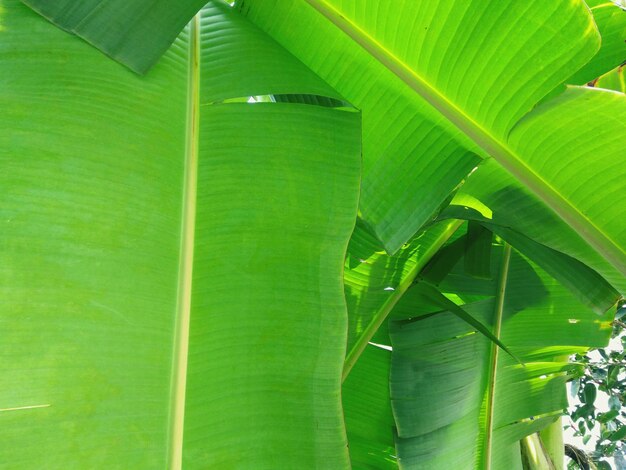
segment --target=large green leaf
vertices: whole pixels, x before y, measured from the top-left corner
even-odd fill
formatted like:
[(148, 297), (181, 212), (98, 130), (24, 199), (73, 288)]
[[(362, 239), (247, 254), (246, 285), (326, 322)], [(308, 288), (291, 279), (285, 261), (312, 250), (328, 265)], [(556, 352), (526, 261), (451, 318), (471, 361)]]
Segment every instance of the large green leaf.
[[(362, 214), (392, 253), (424, 222), (417, 209), (428, 212), (420, 194), (436, 181), (439, 188), (449, 173), (447, 165), (452, 164), (456, 172), (462, 160), (446, 151), (422, 144), (417, 148), (402, 144), (408, 138), (399, 115), (421, 123), (419, 133), (410, 137), (416, 144), (426, 135), (430, 141), (449, 146), (453, 136), (465, 149), (493, 156), (526, 185), (534, 191), (571, 224), (589, 225), (572, 211), (565, 195), (552, 191), (546, 174), (525, 164), (529, 157), (509, 147), (507, 136), (514, 124), (546, 94), (589, 60), (599, 47), (599, 38), (590, 13), (582, 1), (534, 2), (468, 1), (461, 5), (442, 2), (398, 2), (382, 5), (376, 1), (312, 1), (242, 2), (242, 11), (335, 87), (353, 104), (363, 110), (365, 133)], [(358, 81), (344, 80), (347, 69), (364, 79)], [(457, 130), (451, 133), (449, 126), (427, 125), (427, 123), (454, 123)], [(459, 136), (459, 132), (477, 145), (480, 150)], [(319, 43), (330, 44), (322, 51), (315, 45)], [(398, 142), (393, 153), (388, 142)], [(438, 173), (434, 179), (431, 169), (437, 167)], [(411, 108), (398, 104), (415, 102)], [(610, 242), (607, 249), (614, 255)]]
[[(142, 79), (77, 38), (60, 31), (15, 0), (0, 1), (0, 167), (0, 287), (3, 361), (0, 382), (0, 462), (11, 468), (179, 468), (182, 460), (186, 468), (275, 468), (296, 467), (344, 468), (349, 462), (339, 393), (347, 329), (342, 279), (344, 255), (356, 216), (360, 165), (360, 114), (349, 110), (295, 103), (245, 103), (246, 96), (270, 93), (335, 94), (300, 63), (226, 6), (206, 8), (148, 76)], [(250, 78), (230, 87), (227, 97), (224, 84), (249, 72)], [(235, 54), (246, 47), (250, 56)]]
[(626, 144), (626, 99), (624, 95), (586, 88), (572, 87), (554, 99), (537, 108), (520, 122), (511, 133), (510, 145), (520, 155), (525, 155), (524, 165), (546, 184), (546, 199), (549, 203), (548, 191), (562, 196), (561, 207), (552, 206), (580, 235), (620, 272), (626, 278), (626, 227), (615, 222), (626, 218), (626, 198), (619, 184), (626, 178), (626, 155), (623, 150)]
[[(588, 214), (582, 202), (571, 196), (576, 192), (578, 176), (585, 176), (581, 165), (568, 160), (570, 170), (562, 184), (556, 183), (553, 165), (543, 166), (545, 155), (528, 154), (534, 144), (509, 143), (508, 134), (518, 120), (557, 85), (565, 81), (593, 57), (591, 68), (600, 70), (622, 54), (617, 45), (623, 32), (623, 15), (617, 6), (593, 4), (608, 45), (598, 54), (600, 38), (591, 13), (582, 0), (543, 3), (467, 2), (460, 7), (435, 2), (399, 3), (381, 8), (377, 1), (310, 0), (273, 2), (239, 2), (237, 8), (256, 22), (364, 112), (365, 133), (362, 214), (390, 253), (398, 250), (430, 216), (476, 161), (474, 152), (492, 156), (558, 214), (622, 274), (626, 274), (626, 255), (620, 234), (605, 228), (597, 213)], [(107, 19), (123, 18), (123, 22), (145, 22), (146, 2), (133, 3), (135, 10), (126, 12), (112, 0), (98, 5)], [(550, 126), (557, 129), (564, 129), (570, 107), (553, 99)], [(96, 22), (80, 21), (86, 31), (123, 44), (114, 28), (101, 28)], [(84, 16), (81, 8), (67, 10), (67, 6), (60, 11), (71, 23)], [(602, 185), (597, 196), (608, 201), (616, 196), (610, 185)], [(171, 8), (175, 19), (189, 2)], [(348, 69), (362, 80), (345, 80)], [(158, 40), (166, 40), (170, 30), (166, 27)], [(611, 170), (598, 164), (600, 176)], [(128, 46), (139, 54), (141, 46)], [(408, 197), (409, 188), (420, 190)], [(626, 206), (621, 199), (615, 207)], [(162, 10), (154, 16), (167, 16)]]
[(507, 248), (494, 251), (493, 271), (498, 277), (497, 283), (479, 278), (463, 284), (457, 280), (466, 276), (457, 267), (441, 285), (442, 291), (455, 293), (457, 299), (472, 298), (479, 288), (485, 296), (482, 300), (471, 300), (462, 307), (484, 324), (492, 324), (493, 333), (526, 363), (521, 365), (451, 312), (443, 312), (417, 289), (410, 289), (393, 311), (390, 329), (392, 343), (391, 398), (398, 431), (397, 449), (400, 465), (404, 468), (476, 468), (482, 469), (521, 468), (518, 439), (542, 428), (567, 405), (564, 386), (568, 371), (577, 366), (562, 361), (563, 357), (586, 348), (605, 344), (610, 335), (612, 312), (598, 318), (536, 265)]

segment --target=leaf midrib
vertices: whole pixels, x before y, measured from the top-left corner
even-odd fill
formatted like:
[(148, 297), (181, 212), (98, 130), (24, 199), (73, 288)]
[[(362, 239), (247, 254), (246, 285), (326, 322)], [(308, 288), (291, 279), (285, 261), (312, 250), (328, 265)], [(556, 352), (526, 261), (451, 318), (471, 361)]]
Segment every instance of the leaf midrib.
[[(491, 349), (490, 360), (487, 379), (487, 385), (486, 408), (484, 427), (484, 466), (485, 470), (491, 470), (493, 439), (493, 430), (494, 408), (499, 350), (496, 344), (492, 343), (490, 347)], [(499, 339), (501, 335), (502, 320), (511, 253), (511, 245), (505, 244), (498, 285), (494, 316), (494, 324), (493, 335)]]
[(200, 21), (200, 12), (190, 21), (189, 34), (187, 108), (187, 118), (185, 136), (185, 171), (182, 207), (181, 238), (179, 254), (178, 286), (170, 396), (169, 416), (167, 468), (173, 470), (182, 469), (183, 438), (186, 384), (192, 284), (195, 222), (197, 190), (199, 103), (199, 67), (200, 53), (199, 49)]
[(493, 136), (486, 130), (391, 52), (324, 0), (304, 0), (311, 6), (362, 47), (391, 72), (399, 78), (487, 153), (491, 156), (516, 178), (533, 192), (574, 229), (578, 231), (586, 242), (622, 273), (626, 276), (626, 251), (582, 212), (531, 168), (504, 142)]

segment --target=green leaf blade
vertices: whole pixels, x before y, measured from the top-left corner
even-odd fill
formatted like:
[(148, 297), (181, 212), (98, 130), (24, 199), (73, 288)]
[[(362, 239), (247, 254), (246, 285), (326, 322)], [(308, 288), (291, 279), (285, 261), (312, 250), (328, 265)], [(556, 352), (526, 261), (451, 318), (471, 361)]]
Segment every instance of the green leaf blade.
[[(503, 291), (501, 333), (493, 333), (525, 362), (524, 367), (505, 354), (495, 355), (495, 374), (487, 373), (493, 358), (493, 344), (473, 327), (447, 312), (426, 315), (439, 309), (438, 303), (427, 302), (410, 289), (392, 312), (390, 328), (393, 349), (391, 387), (392, 404), (398, 428), (397, 448), (401, 466), (416, 467), (448, 468), (452, 465), (462, 465), (467, 468), (521, 468), (519, 440), (551, 423), (566, 405), (565, 382), (576, 366), (561, 359), (586, 348), (605, 344), (610, 334), (611, 311), (599, 319), (535, 265), (513, 251)], [(479, 283), (492, 290), (491, 296), (464, 304), (463, 309), (486, 326), (493, 325), (497, 302), (493, 281), (479, 279)], [(476, 294), (476, 284), (455, 282), (459, 288), (455, 292), (461, 299), (465, 297), (461, 287), (470, 287), (470, 298)], [(502, 257), (501, 247), (494, 247), (494, 273)], [(463, 269), (462, 259), (448, 278), (460, 276)], [(450, 280), (445, 278), (439, 287), (445, 291)], [(420, 318), (419, 321), (402, 321), (406, 318)], [(443, 447), (455, 452), (437, 452)], [(487, 418), (491, 413), (493, 417), (490, 425)]]
[(166, 0), (143, 0), (130, 2), (123, 0), (89, 0), (78, 3), (71, 0), (54, 1), (44, 0), (22, 0), (26, 4), (61, 28), (77, 35), (92, 44), (106, 54), (137, 72), (142, 74), (146, 72), (158, 61), (191, 19), (202, 7), (206, 2), (202, 0), (184, 0), (173, 4)]
[[(337, 89), (376, 123), (397, 123), (393, 128), (377, 126), (377, 133), (370, 132), (367, 117), (364, 121), (366, 140), (364, 144), (364, 188), (361, 206), (362, 216), (370, 224), (389, 252), (394, 253), (438, 208), (445, 198), (433, 185), (431, 154), (438, 153), (438, 188), (452, 190), (469, 173), (472, 153), (483, 156), (489, 154), (504, 162), (514, 161), (505, 142), (508, 131), (537, 101), (591, 58), (599, 47), (599, 37), (591, 16), (583, 2), (563, 2), (546, 5), (467, 2), (462, 6), (420, 2), (408, 2), (380, 9), (377, 2), (366, 2), (358, 7), (352, 2), (310, 0), (307, 5), (290, 2), (275, 2), (271, 7), (261, 2), (247, 2), (240, 7), (254, 22), (267, 31)], [(348, 56), (358, 76), (371, 77), (367, 82), (342, 80)], [(312, 47), (311, 37), (319, 37), (319, 42), (333, 40), (333, 47), (321, 54)], [(385, 106), (396, 96), (402, 97), (401, 103), (411, 103), (411, 110)], [(411, 113), (412, 124), (418, 119), (424, 124), (418, 128), (395, 116), (396, 111), (403, 114)], [(287, 18), (297, 18), (304, 29), (293, 29)], [(423, 153), (408, 144), (408, 139), (416, 143), (423, 139)], [(528, 184), (527, 174), (523, 171), (515, 175)], [(423, 200), (415, 189), (429, 193), (429, 198)], [(376, 22), (378, 14), (385, 14), (386, 22)], [(388, 201), (378, 201), (379, 194), (386, 194)], [(553, 72), (547, 76), (543, 71), (548, 65)], [(416, 198), (409, 201), (405, 195), (410, 193)], [(518, 74), (510, 74), (510, 69), (519, 70)], [(511, 80), (500, 80), (504, 76), (512, 76)], [(497, 54), (499, 61), (489, 60)], [(378, 77), (389, 77), (379, 83)]]
[(0, 414), (2, 441), (0, 461), (23, 468), (162, 467), (167, 460), (172, 338), (171, 327), (175, 319), (185, 134), (187, 73), (184, 36), (144, 81), (81, 41), (60, 31), (17, 1), (1, 1), (0, 61), (10, 73), (2, 74), (0, 89), (1, 122), (0, 147), (2, 205), (0, 209), (2, 226), (0, 282), (2, 293), (3, 353), (0, 401)]
[[(3, 371), (0, 410), (2, 422), (0, 459), (25, 467), (178, 468), (182, 465), (253, 463), (256, 468), (277, 468), (298, 460), (303, 466), (346, 467), (348, 460), (340, 394), (347, 325), (342, 279), (345, 251), (357, 214), (360, 167), (360, 113), (300, 103), (214, 103), (215, 88), (200, 90), (203, 78), (243, 74), (247, 61), (215, 61), (198, 50), (203, 40), (201, 20), (183, 34), (149, 76), (139, 77), (105, 57), (79, 39), (61, 32), (15, 0), (3, 0), (0, 60), (12, 73), (1, 77), (0, 159), (10, 171), (2, 174), (2, 280), (5, 338), (22, 346), (11, 348), (11, 360)], [(287, 76), (273, 92), (319, 93), (330, 89), (266, 37), (253, 45), (273, 59), (271, 66), (301, 73), (290, 84)], [(231, 21), (234, 10), (209, 8), (206, 13), (228, 24), (216, 33), (228, 44), (228, 26), (239, 31), (242, 41), (260, 37), (243, 21)], [(271, 72), (258, 77), (259, 93), (267, 93)], [(253, 91), (253, 79), (240, 89)], [(183, 325), (191, 312), (188, 334)]]
[[(591, 246), (624, 275), (626, 275), (626, 229), (614, 222), (626, 218), (626, 205), (619, 183), (626, 179), (626, 159), (623, 149), (626, 142), (626, 98), (620, 94), (585, 88), (572, 88), (539, 107), (523, 119), (511, 133), (510, 143), (519, 155), (525, 155), (524, 165), (542, 180), (544, 185), (552, 192), (559, 195), (561, 202), (555, 202), (552, 208), (587, 240)], [(579, 119), (582, 115), (593, 116), (593, 120)], [(592, 122), (596, 123), (591, 133), (588, 125)], [(558, 127), (549, 125), (558, 121)], [(587, 170), (593, 164), (594, 172)]]

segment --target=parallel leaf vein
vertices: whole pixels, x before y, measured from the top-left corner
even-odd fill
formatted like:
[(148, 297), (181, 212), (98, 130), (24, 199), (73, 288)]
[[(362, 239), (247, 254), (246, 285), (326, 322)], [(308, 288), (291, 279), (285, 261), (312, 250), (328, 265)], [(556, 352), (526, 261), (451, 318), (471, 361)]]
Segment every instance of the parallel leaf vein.
[(547, 181), (530, 167), (504, 142), (492, 135), (486, 130), (390, 51), (333, 7), (323, 0), (304, 0), (310, 5), (356, 42), (424, 99), (512, 174), (552, 208), (564, 220), (580, 233), (587, 242), (619, 270), (626, 275), (626, 251)]

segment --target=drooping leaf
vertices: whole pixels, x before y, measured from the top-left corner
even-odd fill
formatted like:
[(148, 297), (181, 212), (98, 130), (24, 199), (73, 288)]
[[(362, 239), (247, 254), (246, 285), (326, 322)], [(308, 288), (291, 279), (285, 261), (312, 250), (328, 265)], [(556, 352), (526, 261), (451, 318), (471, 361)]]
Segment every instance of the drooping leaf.
[[(399, 461), (402, 468), (521, 468), (518, 439), (544, 428), (567, 404), (564, 385), (568, 372), (577, 367), (561, 360), (570, 354), (592, 346), (603, 345), (610, 335), (610, 312), (600, 319), (539, 268), (515, 252), (511, 253), (508, 266), (499, 249), (492, 269), (500, 276), (499, 285), (489, 298), (466, 304), (462, 308), (486, 325), (492, 325), (494, 334), (526, 363), (524, 368), (505, 354), (497, 354), (497, 348), (474, 329), (449, 313), (439, 313), (416, 322), (405, 322), (401, 319), (424, 313), (424, 302), (419, 302), (410, 289), (394, 310), (390, 327), (392, 342), (391, 397), (398, 430), (397, 444)], [(460, 268), (449, 275), (461, 276), (463, 262)], [(492, 281), (479, 280), (487, 286), (493, 286)], [(437, 452), (444, 445), (447, 452)], [(445, 291), (446, 281), (439, 286)]]
[[(134, 468), (227, 467), (254, 464), (255, 468), (314, 467), (341, 468), (349, 465), (340, 394), (347, 325), (342, 280), (344, 253), (356, 217), (360, 166), (360, 113), (300, 103), (220, 103), (228, 77), (255, 74), (231, 87), (232, 98), (268, 93), (318, 94), (329, 87), (228, 7), (209, 5), (146, 78), (140, 78), (72, 35), (64, 33), (15, 0), (1, 0), (0, 157), (0, 226), (3, 357), (0, 384), (0, 461), (21, 468)], [(246, 45), (252, 56), (246, 58), (233, 53)]]
[(450, 312), (471, 326), (479, 333), (483, 335), (496, 345), (513, 357), (516, 361), (521, 362), (502, 342), (499, 338), (495, 336), (488, 328), (466, 311), (443, 295), (437, 288), (425, 282), (419, 282), (412, 289), (429, 303), (433, 305), (438, 305), (444, 311)]
[[(443, 216), (459, 218), (465, 213), (464, 217), (491, 223), (500, 227), (513, 230), (541, 244), (574, 258), (598, 273), (605, 279), (620, 293), (626, 292), (626, 278), (584, 241), (580, 234), (561, 219), (526, 188), (517, 181), (493, 160), (487, 160), (472, 174), (453, 200), (453, 205), (444, 210)], [(605, 293), (595, 299), (590, 297), (589, 302), (598, 302), (599, 309), (605, 304), (611, 305), (609, 299), (615, 297), (605, 286), (599, 290)], [(585, 274), (583, 265), (580, 276), (594, 278), (592, 273)], [(587, 291), (596, 292), (596, 288)], [(574, 270), (571, 275), (578, 275)], [(586, 295), (583, 288), (581, 294)], [(619, 139), (619, 133), (614, 136)]]
[(569, 256), (538, 243), (512, 230), (488, 225), (500, 236), (523, 254), (531, 259), (549, 274), (557, 280), (582, 302), (598, 314), (602, 314), (615, 305), (621, 295), (614, 289), (595, 271), (589, 268), (579, 261)]
[(163, 0), (82, 0), (78, 2), (71, 0), (23, 0), (23, 2), (60, 27), (83, 38), (108, 55), (137, 72), (144, 73), (161, 57), (191, 19), (207, 2), (203, 0), (181, 0), (174, 2)]
[[(389, 251), (394, 252), (424, 223), (436, 207), (430, 205), (444, 199), (432, 187), (453, 189), (463, 176), (458, 170), (475, 161), (463, 156), (465, 152), (477, 152), (512, 161), (517, 157), (500, 154), (509, 130), (538, 100), (592, 57), (600, 44), (590, 14), (582, 2), (554, 2), (549, 4), (467, 1), (463, 5), (434, 2), (401, 2), (382, 6), (376, 1), (350, 2), (309, 0), (298, 2), (241, 2), (240, 9), (331, 84), (364, 113), (364, 186), (361, 203), (362, 214)], [(350, 81), (344, 79), (347, 68), (362, 80)], [(329, 45), (323, 52), (313, 46), (322, 42)], [(543, 73), (541, 64), (550, 64), (550, 75)], [(455, 124), (458, 130), (451, 130), (443, 116)], [(478, 151), (463, 135), (484, 149)], [(431, 195), (426, 200), (420, 196), (424, 193)]]
[(409, 243), (401, 248), (399, 252), (392, 256), (388, 255), (374, 236), (369, 233), (363, 222), (359, 220), (349, 243), (344, 274), (344, 281), (349, 323), (346, 362), (344, 369), (344, 378), (348, 375), (368, 343), (385, 320), (393, 307), (414, 281), (420, 271), (460, 226), (461, 222), (453, 220), (440, 222), (422, 231)]
[(601, 46), (597, 54), (583, 67), (567, 80), (567, 84), (578, 85), (583, 85), (590, 82), (626, 61), (626, 9), (611, 1), (601, 1), (590, 7), (592, 13), (602, 39)]

